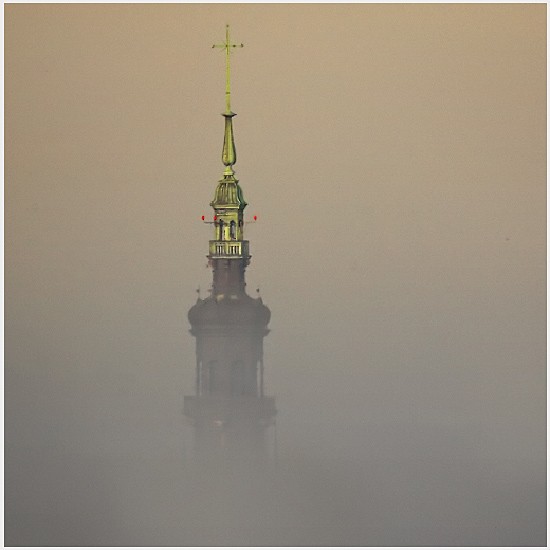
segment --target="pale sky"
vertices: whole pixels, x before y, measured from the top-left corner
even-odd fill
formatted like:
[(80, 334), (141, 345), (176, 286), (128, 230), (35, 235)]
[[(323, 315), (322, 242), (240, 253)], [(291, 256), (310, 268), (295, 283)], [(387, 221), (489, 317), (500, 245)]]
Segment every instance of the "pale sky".
[[(266, 391), (277, 398), (277, 437), (281, 457), (337, 471), (396, 460), (403, 477), (379, 489), (387, 509), (376, 543), (544, 545), (546, 437), (546, 6), (542, 4), (80, 4), (9, 4), (5, 5), (6, 399), (6, 545), (27, 544), (45, 516), (52, 543), (63, 543), (61, 521), (73, 507), (63, 491), (86, 470), (105, 480), (108, 508), (99, 497), (86, 500), (87, 517), (99, 510), (114, 522), (97, 541), (89, 524), (76, 513), (75, 541), (92, 544), (129, 544), (129, 532), (140, 542), (141, 509), (127, 508), (132, 481), (120, 481), (112, 464), (142, 456), (176, 463), (189, 447), (182, 414), (182, 395), (193, 391), (194, 343), (186, 316), (200, 286), (204, 295), (212, 277), (205, 264), (211, 228), (201, 223), (222, 170), (224, 55), (210, 46), (223, 40), (225, 23), (231, 24), (233, 40), (246, 44), (233, 55), (232, 103), (238, 160), (235, 168), (248, 204), (246, 214), (260, 219), (246, 230), (253, 258), (246, 275), (251, 296), (258, 287), (273, 316), (265, 343)], [(418, 502), (423, 516), (393, 509), (394, 502)], [(430, 485), (430, 474), (411, 465), (425, 465), (446, 481)], [(163, 529), (168, 543), (176, 524)]]

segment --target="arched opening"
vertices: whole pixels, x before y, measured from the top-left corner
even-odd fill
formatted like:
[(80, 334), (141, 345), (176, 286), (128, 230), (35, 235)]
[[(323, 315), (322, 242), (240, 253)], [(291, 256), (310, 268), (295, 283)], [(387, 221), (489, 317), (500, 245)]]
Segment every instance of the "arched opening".
[(235, 396), (244, 395), (244, 377), (244, 365), (243, 361), (239, 360), (232, 363), (231, 368), (231, 394)]
[(208, 375), (209, 381), (208, 383), (209, 393), (213, 393), (218, 392), (222, 389), (222, 385), (221, 374), (218, 363), (217, 361), (210, 361), (208, 364)]
[(220, 220), (219, 223), (219, 239), (217, 240), (224, 240), (224, 224), (223, 220)]
[(256, 364), (252, 363), (247, 366), (245, 371), (244, 394), (247, 395), (253, 395), (253, 396), (257, 395), (257, 369)]
[(235, 221), (232, 220), (230, 223), (230, 236), (232, 240), (235, 240), (236, 238), (236, 225)]

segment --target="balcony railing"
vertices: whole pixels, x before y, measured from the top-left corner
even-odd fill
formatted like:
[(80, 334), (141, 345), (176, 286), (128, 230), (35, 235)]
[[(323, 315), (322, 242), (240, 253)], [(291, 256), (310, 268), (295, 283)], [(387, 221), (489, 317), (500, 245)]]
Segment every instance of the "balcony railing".
[(249, 241), (209, 241), (209, 255), (212, 257), (220, 258), (249, 257)]

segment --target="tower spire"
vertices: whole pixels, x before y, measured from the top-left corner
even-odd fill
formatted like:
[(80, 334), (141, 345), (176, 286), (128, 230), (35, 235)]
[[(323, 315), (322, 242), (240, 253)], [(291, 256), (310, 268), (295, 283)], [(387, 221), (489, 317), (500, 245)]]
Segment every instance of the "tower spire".
[(252, 298), (246, 293), (245, 271), (250, 261), (249, 242), (244, 237), (244, 210), (246, 206), (241, 187), (231, 168), (236, 161), (232, 123), (233, 114), (230, 103), (230, 53), (232, 48), (244, 46), (231, 43), (227, 25), (225, 43), (212, 46), (225, 49), (226, 61), (226, 100), (224, 146), (222, 156), (225, 169), (222, 179), (218, 181), (211, 205), (214, 211), (213, 222), (214, 236), (210, 241), (208, 258), (213, 274), (212, 287), (208, 297), (202, 299), (199, 294), (196, 304), (189, 310), (188, 317), (191, 324), (191, 332), (196, 338), (195, 395), (184, 397), (184, 413), (195, 425), (196, 443), (201, 465), (227, 457), (230, 465), (245, 465), (247, 473), (252, 465), (266, 456), (267, 428), (273, 425), (276, 412), (274, 398), (264, 394), (263, 338), (267, 335), (270, 312), (260, 298)]
[(211, 48), (221, 48), (225, 50), (226, 62), (226, 82), (225, 99), (226, 107), (225, 112), (221, 114), (225, 118), (224, 141), (222, 152), (222, 161), (226, 168), (224, 172), (224, 176), (233, 176), (234, 173), (232, 167), (236, 162), (237, 158), (232, 124), (232, 119), (235, 114), (231, 110), (231, 97), (230, 74), (230, 58), (231, 48), (244, 47), (244, 44), (232, 44), (230, 40), (230, 27), (226, 24), (226, 39), (224, 43), (220, 44), (214, 44)]

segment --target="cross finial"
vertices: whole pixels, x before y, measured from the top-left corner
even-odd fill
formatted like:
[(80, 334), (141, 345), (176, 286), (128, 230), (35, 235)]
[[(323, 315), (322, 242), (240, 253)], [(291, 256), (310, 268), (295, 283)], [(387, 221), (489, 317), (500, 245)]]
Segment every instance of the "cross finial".
[(211, 48), (221, 48), (225, 49), (226, 57), (226, 93), (225, 91), (226, 99), (226, 114), (231, 114), (230, 97), (230, 52), (231, 48), (240, 48), (244, 47), (244, 44), (231, 44), (230, 39), (230, 34), (229, 25), (226, 25), (226, 41), (222, 44), (214, 44)]

